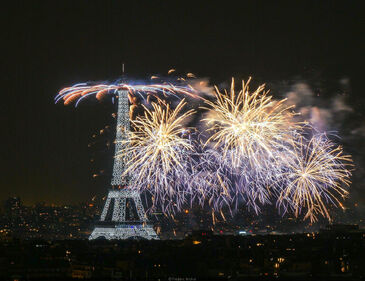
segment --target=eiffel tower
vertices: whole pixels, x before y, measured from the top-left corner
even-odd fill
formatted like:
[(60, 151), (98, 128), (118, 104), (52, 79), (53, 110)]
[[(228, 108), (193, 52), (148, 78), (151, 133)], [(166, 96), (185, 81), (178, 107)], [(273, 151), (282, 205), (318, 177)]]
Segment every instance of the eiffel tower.
[(114, 162), (111, 184), (114, 188), (110, 189), (98, 224), (95, 227), (89, 238), (91, 240), (99, 238), (114, 239), (144, 238), (149, 240), (154, 239), (159, 239), (152, 226), (148, 224), (148, 220), (141, 201), (140, 195), (138, 191), (128, 189), (129, 181), (129, 176), (122, 176), (126, 168), (125, 160), (118, 156), (122, 148), (121, 141), (127, 138), (127, 133), (130, 129), (129, 105), (128, 94), (128, 90), (118, 90), (118, 108)]

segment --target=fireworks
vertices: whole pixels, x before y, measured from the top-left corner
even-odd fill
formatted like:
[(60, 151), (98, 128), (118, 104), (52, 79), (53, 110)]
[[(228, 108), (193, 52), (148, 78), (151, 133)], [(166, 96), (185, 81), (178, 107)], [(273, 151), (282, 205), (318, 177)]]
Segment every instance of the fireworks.
[(349, 186), (351, 173), (348, 169), (351, 165), (351, 156), (343, 154), (343, 149), (339, 146), (335, 146), (324, 134), (320, 135), (315, 135), (308, 141), (301, 137), (299, 142), (292, 145), (293, 150), (289, 153), (285, 160), (285, 171), (282, 175), (284, 179), (284, 187), (278, 200), (278, 205), (281, 206), (287, 204), (289, 209), (293, 210), (296, 217), (305, 209), (305, 218), (309, 218), (311, 222), (316, 221), (319, 214), (331, 220), (327, 205), (331, 202), (333, 205), (343, 207), (341, 202), (337, 197), (345, 198), (349, 192), (344, 188)]
[(264, 91), (264, 84), (250, 94), (248, 85), (250, 81), (242, 84), (242, 90), (236, 95), (233, 79), (230, 92), (221, 93), (216, 87), (216, 101), (204, 101), (209, 107), (208, 116), (205, 121), (211, 134), (205, 145), (213, 144), (211, 148), (205, 150), (204, 154), (210, 155), (202, 157), (205, 166), (208, 170), (213, 168), (216, 180), (212, 180), (213, 175), (203, 169), (200, 173), (209, 175), (209, 181), (203, 181), (204, 191), (202, 197), (209, 197), (208, 201), (219, 213), (224, 205), (230, 209), (237, 208), (240, 202), (245, 202), (248, 208), (252, 208), (258, 214), (260, 210), (260, 206), (277, 200), (277, 205), (286, 212), (293, 211), (295, 216), (299, 216), (305, 209), (304, 219), (309, 218), (311, 222), (316, 221), (319, 214), (330, 219), (327, 205), (343, 206), (339, 198), (344, 198), (348, 192), (344, 187), (350, 184), (350, 173), (347, 168), (351, 159), (349, 155), (344, 155), (341, 148), (334, 145), (324, 135), (314, 136), (309, 140), (304, 137), (303, 133), (311, 127), (294, 121), (295, 114), (292, 110), (293, 106), (285, 106), (285, 100), (276, 101)]
[(75, 106), (76, 106), (84, 99), (90, 96), (95, 96), (98, 100), (102, 99), (106, 95), (117, 95), (119, 90), (127, 90), (131, 96), (140, 96), (144, 101), (146, 96), (154, 96), (158, 98), (160, 95), (165, 96), (176, 96), (176, 94), (181, 94), (196, 98), (199, 98), (196, 94), (194, 89), (189, 85), (185, 86), (178, 86), (171, 84), (132, 85), (123, 83), (109, 84), (104, 84), (92, 85), (85, 83), (81, 83), (73, 86), (62, 89), (56, 97), (55, 100), (56, 103), (63, 99), (64, 104), (67, 105), (72, 103), (76, 101)]
[(219, 211), (224, 207), (231, 209), (232, 201), (235, 191), (233, 183), (232, 185), (230, 170), (225, 166), (226, 162), (222, 160), (222, 156), (220, 152), (214, 149), (207, 149), (203, 151), (199, 151), (199, 161), (193, 168), (191, 171), (191, 179), (189, 182), (189, 189), (194, 192), (194, 198), (202, 207), (207, 202), (214, 210)]
[(240, 201), (245, 201), (247, 206), (258, 213), (260, 209), (259, 205), (270, 203), (271, 189), (277, 189), (275, 178), (280, 159), (279, 153), (287, 149), (287, 143), (293, 138), (295, 131), (299, 129), (299, 125), (293, 122), (292, 106), (285, 105), (285, 100), (275, 101), (264, 89), (264, 85), (259, 86), (253, 93), (249, 91), (250, 80), (242, 83), (242, 90), (237, 94), (234, 87), (234, 80), (232, 80), (230, 92), (226, 91), (222, 93), (216, 88), (215, 101), (204, 101), (209, 107), (208, 117), (204, 120), (211, 134), (205, 145), (212, 144), (212, 148), (205, 152), (212, 154), (217, 153), (221, 156), (209, 158), (215, 161), (215, 166), (224, 167), (218, 170), (228, 171), (230, 183), (226, 189), (230, 195), (228, 205), (237, 207)]
[(124, 158), (128, 167), (125, 171), (125, 175), (130, 174), (132, 179), (130, 188), (135, 188), (141, 191), (147, 191), (152, 194), (155, 206), (157, 202), (167, 212), (171, 209), (180, 209), (181, 204), (185, 202), (185, 197), (189, 193), (183, 184), (188, 179), (188, 171), (194, 150), (193, 142), (187, 137), (187, 129), (183, 127), (188, 117), (196, 112), (193, 110), (189, 110), (183, 114), (179, 115), (186, 103), (183, 99), (174, 109), (170, 109), (170, 105), (164, 105), (152, 103), (153, 110), (144, 107), (145, 112), (144, 116), (139, 116), (131, 122), (135, 130), (130, 132), (127, 140), (123, 141), (123, 147), (120, 156)]
[(277, 101), (273, 100), (264, 89), (264, 85), (259, 86), (253, 93), (249, 92), (249, 79), (247, 83), (242, 82), (242, 90), (236, 95), (234, 85), (234, 80), (232, 80), (231, 90), (222, 94), (217, 88), (215, 93), (216, 101), (205, 101), (210, 107), (209, 115), (205, 120), (209, 128), (208, 130), (213, 132), (212, 136), (208, 139), (207, 143), (214, 143), (214, 147), (221, 149), (223, 153), (223, 157), (227, 157), (227, 153), (231, 154), (232, 163), (234, 167), (238, 167), (242, 161), (247, 160), (253, 165), (261, 165), (262, 161), (262, 157), (268, 156), (272, 158), (275, 150), (286, 147), (282, 144), (292, 138), (291, 132), (295, 127), (290, 122), (294, 113), (291, 112), (292, 107), (284, 104), (285, 100)]
[[(242, 83), (242, 90), (236, 93), (233, 79), (230, 91), (220, 91), (215, 87), (215, 100), (204, 100), (207, 116), (203, 119), (208, 136), (204, 142), (197, 136), (193, 136), (185, 126), (196, 111), (192, 109), (182, 112), (187, 103), (182, 99), (175, 108), (171, 108), (168, 98), (183, 95), (198, 98), (197, 91), (188, 85), (178, 86), (171, 84), (131, 85), (122, 83), (93, 85), (85, 84), (78, 84), (60, 91), (55, 100), (69, 104), (75, 102), (75, 106), (86, 97), (93, 95), (100, 100), (105, 95), (118, 95), (120, 90), (127, 90), (132, 104), (130, 111), (136, 106), (135, 101), (137, 95), (147, 102), (143, 106), (144, 114), (131, 121), (133, 129), (123, 141), (119, 157), (123, 158), (127, 168), (122, 176), (130, 175), (131, 179), (128, 188), (152, 194), (151, 212), (160, 207), (165, 214), (172, 214), (183, 209), (184, 205), (196, 203), (202, 206), (206, 204), (215, 212), (220, 213), (225, 220), (223, 210), (228, 209), (231, 214), (243, 203), (258, 214), (264, 204), (276, 204), (279, 210), (285, 213), (293, 213), (296, 217), (303, 216), (313, 222), (321, 215), (331, 220), (328, 205), (343, 207), (340, 199), (347, 197), (350, 178), (351, 157), (343, 153), (342, 148), (335, 145), (324, 135), (313, 134), (311, 127), (296, 121), (293, 105), (286, 105), (286, 99), (276, 100), (265, 91), (265, 86), (261, 85), (251, 93), (249, 87), (250, 80)], [(194, 74), (188, 72), (187, 78), (195, 78)], [(156, 98), (150, 102), (151, 95)], [(176, 71), (172, 68), (169, 73)]]

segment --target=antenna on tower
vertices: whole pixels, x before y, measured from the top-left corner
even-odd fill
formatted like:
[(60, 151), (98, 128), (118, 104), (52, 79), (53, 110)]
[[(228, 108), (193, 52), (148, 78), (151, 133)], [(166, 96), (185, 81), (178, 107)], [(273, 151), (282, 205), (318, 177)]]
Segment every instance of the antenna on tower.
[(123, 62), (122, 64), (122, 75), (124, 75), (125, 70), (125, 66)]

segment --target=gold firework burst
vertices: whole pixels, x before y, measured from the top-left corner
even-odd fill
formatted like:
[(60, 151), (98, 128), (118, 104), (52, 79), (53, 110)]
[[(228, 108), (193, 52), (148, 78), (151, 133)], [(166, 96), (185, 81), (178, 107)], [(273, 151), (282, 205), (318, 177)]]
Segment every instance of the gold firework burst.
[(265, 85), (259, 86), (254, 92), (250, 93), (249, 88), (250, 78), (246, 83), (242, 81), (242, 90), (237, 94), (234, 88), (234, 80), (233, 78), (230, 91), (220, 92), (216, 86), (215, 101), (204, 100), (209, 107), (208, 117), (204, 120), (209, 128), (208, 130), (213, 132), (212, 136), (208, 139), (207, 143), (214, 143), (214, 148), (221, 147), (224, 158), (228, 152), (233, 154), (233, 165), (238, 166), (244, 158), (249, 160), (252, 165), (260, 165), (264, 156), (273, 156), (273, 151), (283, 147), (283, 142), (286, 142), (292, 138), (291, 132), (298, 127), (292, 120), (294, 114), (292, 110), (293, 106), (289, 106), (285, 105), (286, 99), (275, 101), (264, 89)]
[(338, 197), (345, 198), (348, 194), (347, 188), (351, 183), (350, 179), (351, 173), (348, 168), (352, 166), (351, 156), (344, 154), (341, 146), (335, 146), (323, 133), (322, 135), (314, 136), (307, 143), (303, 138), (298, 142), (292, 145), (293, 149), (289, 155), (287, 163), (288, 171), (283, 175), (287, 182), (278, 200), (278, 204), (281, 205), (288, 203), (289, 208), (293, 210), (296, 217), (305, 209), (305, 219), (309, 218), (311, 222), (315, 222), (319, 214), (331, 220), (327, 205), (331, 203), (336, 206), (344, 207)]
[(135, 120), (131, 121), (134, 130), (130, 132), (127, 140), (123, 141), (123, 148), (121, 152), (121, 156), (127, 159), (127, 168), (124, 173), (126, 175), (133, 172), (136, 178), (136, 183), (145, 182), (158, 182), (163, 183), (168, 182), (167, 176), (173, 169), (179, 171), (184, 168), (184, 163), (183, 158), (186, 157), (186, 151), (192, 151), (194, 148), (190, 141), (183, 136), (186, 130), (183, 126), (189, 116), (193, 115), (195, 111), (191, 109), (181, 115), (180, 113), (186, 103), (183, 99), (174, 109), (171, 109), (169, 104), (162, 104), (152, 103), (153, 110), (152, 111), (145, 107), (144, 116), (138, 116)]

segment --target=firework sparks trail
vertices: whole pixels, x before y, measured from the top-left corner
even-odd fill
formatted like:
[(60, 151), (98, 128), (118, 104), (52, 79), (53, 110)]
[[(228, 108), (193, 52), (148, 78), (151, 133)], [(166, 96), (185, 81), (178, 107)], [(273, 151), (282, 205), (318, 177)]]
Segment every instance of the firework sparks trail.
[(242, 83), (242, 90), (237, 94), (234, 88), (234, 80), (232, 80), (230, 92), (221, 93), (217, 88), (215, 93), (216, 101), (204, 100), (209, 107), (208, 116), (204, 120), (211, 134), (205, 145), (212, 144), (212, 148), (208, 149), (206, 153), (218, 153), (217, 157), (210, 158), (223, 170), (227, 171), (231, 178), (230, 183), (226, 189), (230, 196), (229, 204), (237, 208), (239, 201), (244, 200), (249, 208), (253, 208), (257, 214), (260, 209), (259, 204), (270, 203), (271, 194), (278, 188), (275, 179), (280, 160), (280, 152), (287, 150), (287, 144), (295, 135), (295, 131), (300, 129), (299, 124), (293, 122), (293, 106), (284, 105), (286, 100), (275, 101), (264, 89), (264, 85), (259, 86), (253, 93), (249, 91), (250, 80)]
[[(272, 196), (277, 193), (280, 188), (276, 180), (278, 170), (277, 165), (280, 160), (276, 157), (270, 158), (262, 157), (260, 165), (253, 167), (249, 159), (243, 160), (237, 170), (237, 174), (235, 178), (235, 184), (237, 187), (238, 196), (237, 197), (235, 206), (238, 207), (239, 199), (242, 198), (248, 209), (252, 209), (257, 215), (261, 210), (261, 206), (267, 204), (271, 204)], [(276, 156), (276, 151), (271, 152)]]
[(270, 204), (273, 196), (281, 191), (281, 186), (277, 180), (277, 176), (280, 172), (280, 166), (278, 166), (278, 159), (264, 163), (260, 166), (252, 167), (248, 159), (241, 161), (239, 167), (233, 167), (232, 164), (231, 153), (227, 153), (227, 157), (222, 157), (222, 153), (215, 148), (206, 149), (200, 154), (199, 163), (196, 167), (196, 171), (193, 170), (193, 174), (191, 184), (194, 186), (189, 189), (196, 191), (198, 203), (203, 206), (206, 201), (215, 210), (220, 213), (223, 208), (229, 209), (230, 214), (238, 208), (244, 201), (248, 209), (253, 209), (257, 215), (260, 211), (260, 205)]
[[(180, 123), (193, 113), (193, 109), (179, 117), (177, 115), (186, 102), (181, 102), (175, 110), (171, 110), (168, 105), (165, 111), (155, 103), (152, 102), (155, 111), (151, 112), (143, 105), (145, 112), (145, 119), (139, 117), (133, 124), (137, 129), (136, 134), (131, 136), (136, 136), (144, 121), (149, 122), (151, 132), (146, 127), (144, 132), (152, 138), (154, 133), (158, 134), (162, 133), (167, 135), (163, 137), (157, 135), (155, 141), (160, 141), (161, 162), (161, 172), (154, 173), (151, 168), (147, 171), (148, 160), (158, 162), (159, 159), (147, 159), (148, 154), (139, 162), (135, 163), (134, 168), (146, 160), (146, 165), (141, 165), (142, 173), (150, 173), (149, 177), (143, 182), (139, 179), (134, 186), (136, 187), (138, 183), (150, 187), (156, 187), (156, 192), (151, 192), (155, 202), (163, 202), (164, 209), (175, 209), (180, 206), (180, 200), (185, 197), (183, 195), (186, 191), (177, 192), (182, 185), (183, 179), (186, 180), (187, 171), (183, 171), (192, 160), (186, 157), (186, 162), (179, 158), (179, 150), (183, 153), (188, 149), (192, 149), (191, 140), (187, 141), (176, 142), (176, 152), (172, 146), (174, 139), (179, 141), (178, 134), (184, 134), (185, 132)], [(118, 96), (121, 90), (126, 90), (131, 103), (130, 110), (130, 116), (133, 117), (133, 111), (136, 106), (136, 97), (139, 96), (147, 104), (151, 104), (151, 96), (155, 97), (158, 103), (164, 103), (167, 98), (174, 97), (181, 100), (181, 95), (194, 98), (200, 98), (197, 94), (197, 92), (184, 78), (178, 85), (169, 83), (157, 84), (144, 84), (140, 85), (120, 83), (108, 84), (98, 84), (80, 83), (62, 90), (59, 93), (55, 98), (56, 103), (62, 101), (66, 106), (75, 102), (75, 107), (86, 98), (90, 96), (94, 96), (100, 101), (105, 95)], [(163, 193), (158, 193), (157, 178), (161, 179), (161, 186), (166, 187), (167, 196)], [(158, 122), (161, 121), (161, 129), (153, 128), (153, 122)], [(171, 144), (170, 151), (164, 149), (164, 145), (168, 146), (169, 141)], [(195, 78), (191, 73), (186, 77)], [(130, 144), (135, 145), (136, 138)], [(172, 172), (172, 165), (177, 164)], [(174, 194), (178, 194), (177, 198), (173, 198)], [(151, 181), (155, 175), (155, 182)], [(173, 68), (169, 73), (174, 72)], [(167, 124), (164, 122), (172, 122)]]
[(190, 190), (194, 191), (192, 200), (196, 200), (203, 207), (206, 201), (214, 210), (219, 211), (224, 207), (230, 208), (232, 201), (232, 196), (234, 196), (234, 186), (231, 181), (231, 176), (230, 171), (226, 166), (226, 162), (222, 161), (222, 155), (216, 150), (212, 149), (208, 149), (204, 151), (199, 151), (198, 155), (199, 159), (198, 163), (191, 168), (191, 179), (188, 184)]
[(283, 144), (292, 138), (292, 131), (299, 126), (291, 123), (294, 114), (292, 111), (293, 106), (285, 106), (286, 99), (278, 101), (273, 100), (272, 96), (268, 96), (268, 91), (264, 91), (264, 85), (259, 86), (253, 93), (249, 93), (249, 84), (250, 80), (242, 83), (242, 89), (237, 95), (234, 88), (234, 80), (232, 79), (231, 89), (229, 93), (227, 92), (221, 93), (217, 87), (215, 92), (216, 102), (205, 100), (205, 102), (208, 106), (209, 114), (205, 121), (209, 128), (208, 130), (213, 132), (212, 136), (208, 139), (207, 143), (214, 143), (214, 147), (223, 151), (223, 158), (230, 152), (233, 166), (238, 167), (243, 159), (248, 159), (252, 165), (261, 165), (261, 157), (273, 157), (273, 151), (286, 147)]
[(299, 141), (292, 145), (292, 149), (285, 159), (286, 164), (282, 176), (284, 179), (284, 187), (278, 199), (277, 203), (278, 207), (284, 207), (284, 212), (292, 210), (297, 218), (303, 212), (305, 212), (305, 219), (309, 218), (311, 222), (315, 222), (319, 214), (331, 221), (331, 218), (326, 204), (343, 207), (341, 202), (338, 197), (345, 198), (348, 194), (347, 188), (351, 183), (350, 179), (351, 173), (349, 169), (352, 165), (351, 156), (344, 154), (341, 146), (336, 146), (329, 140), (325, 134), (313, 135), (309, 141), (301, 136)]
[(187, 130), (183, 126), (189, 116), (194, 114), (195, 110), (189, 110), (181, 115), (180, 112), (187, 103), (183, 100), (172, 110), (169, 105), (163, 104), (152, 103), (153, 110), (149, 110), (146, 106), (144, 116), (139, 116), (131, 122), (134, 130), (129, 133), (129, 138), (123, 142), (123, 148), (119, 156), (124, 158), (127, 163), (128, 169), (125, 170), (125, 175), (130, 174), (133, 179), (129, 188), (148, 192), (152, 195), (153, 201), (153, 206), (151, 210), (157, 205), (161, 206), (164, 212), (168, 213), (174, 209), (181, 210), (181, 206), (186, 202), (186, 198), (191, 192), (186, 188), (184, 184), (189, 178), (189, 167), (191, 166), (192, 156), (195, 150), (193, 142), (188, 138), (185, 137)]
[(184, 86), (179, 86), (171, 84), (162, 84), (140, 85), (133, 85), (121, 83), (111, 84), (106, 84), (90, 85), (86, 83), (81, 83), (73, 86), (62, 89), (59, 93), (55, 98), (56, 103), (62, 100), (65, 105), (71, 104), (76, 101), (75, 106), (76, 106), (84, 99), (90, 96), (95, 96), (99, 101), (106, 95), (117, 95), (119, 90), (127, 90), (131, 96), (139, 95), (144, 101), (146, 95), (149, 96), (150, 95), (158, 97), (159, 95), (168, 96), (176, 96), (176, 94), (181, 94), (195, 98), (199, 98), (192, 86), (188, 85)]
[[(350, 183), (350, 173), (347, 168), (351, 160), (350, 156), (344, 155), (341, 147), (337, 147), (324, 135), (314, 135), (309, 141), (302, 135), (308, 124), (295, 122), (293, 117), (292, 106), (285, 105), (285, 100), (275, 101), (264, 90), (264, 85), (260, 86), (253, 93), (249, 92), (248, 83), (243, 83), (241, 91), (236, 95), (234, 88), (234, 81), (232, 80), (231, 91), (222, 93), (216, 88), (216, 101), (205, 101), (209, 106), (209, 114), (205, 121), (212, 134), (205, 144), (212, 144), (212, 148), (208, 149), (207, 153), (218, 155), (212, 158), (216, 165), (225, 171), (225, 176), (230, 178), (226, 182), (225, 189), (229, 195), (224, 197), (231, 208), (236, 208), (241, 198), (249, 208), (253, 208), (257, 214), (260, 210), (260, 206), (269, 203), (276, 199), (277, 206), (287, 212), (292, 210), (297, 218), (304, 211), (304, 219), (308, 219), (312, 222), (317, 220), (318, 214), (331, 219), (326, 205), (330, 204), (342, 207), (339, 197), (345, 198), (348, 193), (346, 188)], [(217, 185), (211, 184), (205, 188), (204, 195), (214, 194)], [(220, 205), (212, 205), (216, 209), (220, 209), (223, 201), (220, 194), (216, 200)]]
[[(199, 143), (184, 126), (196, 110), (191, 110), (181, 113), (186, 103), (183, 99), (173, 110), (165, 99), (172, 96), (179, 98), (180, 94), (191, 97), (200, 98), (191, 86), (178, 86), (170, 84), (132, 85), (119, 83), (94, 85), (80, 84), (61, 90), (55, 99), (56, 102), (63, 101), (66, 105), (75, 102), (75, 106), (85, 98), (94, 95), (99, 101), (106, 95), (118, 95), (118, 90), (127, 90), (133, 108), (137, 94), (152, 107), (152, 111), (143, 104), (144, 114), (131, 121), (134, 130), (128, 133), (130, 137), (123, 141), (123, 149), (118, 157), (122, 157), (127, 164), (125, 175), (129, 174), (133, 180), (128, 188), (152, 194), (151, 212), (160, 207), (165, 214), (172, 214), (183, 209), (183, 205), (196, 202), (202, 206), (207, 202), (214, 212), (220, 213), (224, 220), (223, 209), (227, 207), (231, 214), (243, 202), (258, 214), (262, 205), (269, 204), (276, 200), (277, 208), (285, 213), (293, 212), (296, 217), (304, 213), (304, 218), (314, 222), (320, 214), (331, 221), (327, 205), (342, 206), (340, 198), (347, 197), (351, 174), (348, 168), (352, 165), (350, 155), (344, 155), (341, 147), (337, 147), (323, 134), (315, 135), (308, 140), (303, 134), (306, 123), (297, 123), (292, 106), (286, 104), (285, 99), (276, 101), (264, 89), (264, 85), (259, 86), (253, 93), (249, 91), (250, 80), (242, 83), (242, 90), (236, 94), (233, 79), (230, 91), (221, 92), (216, 88), (215, 101), (204, 100), (208, 114), (203, 120), (210, 135), (204, 143)], [(157, 102), (149, 102), (152, 95)], [(195, 77), (192, 73), (186, 77)]]

